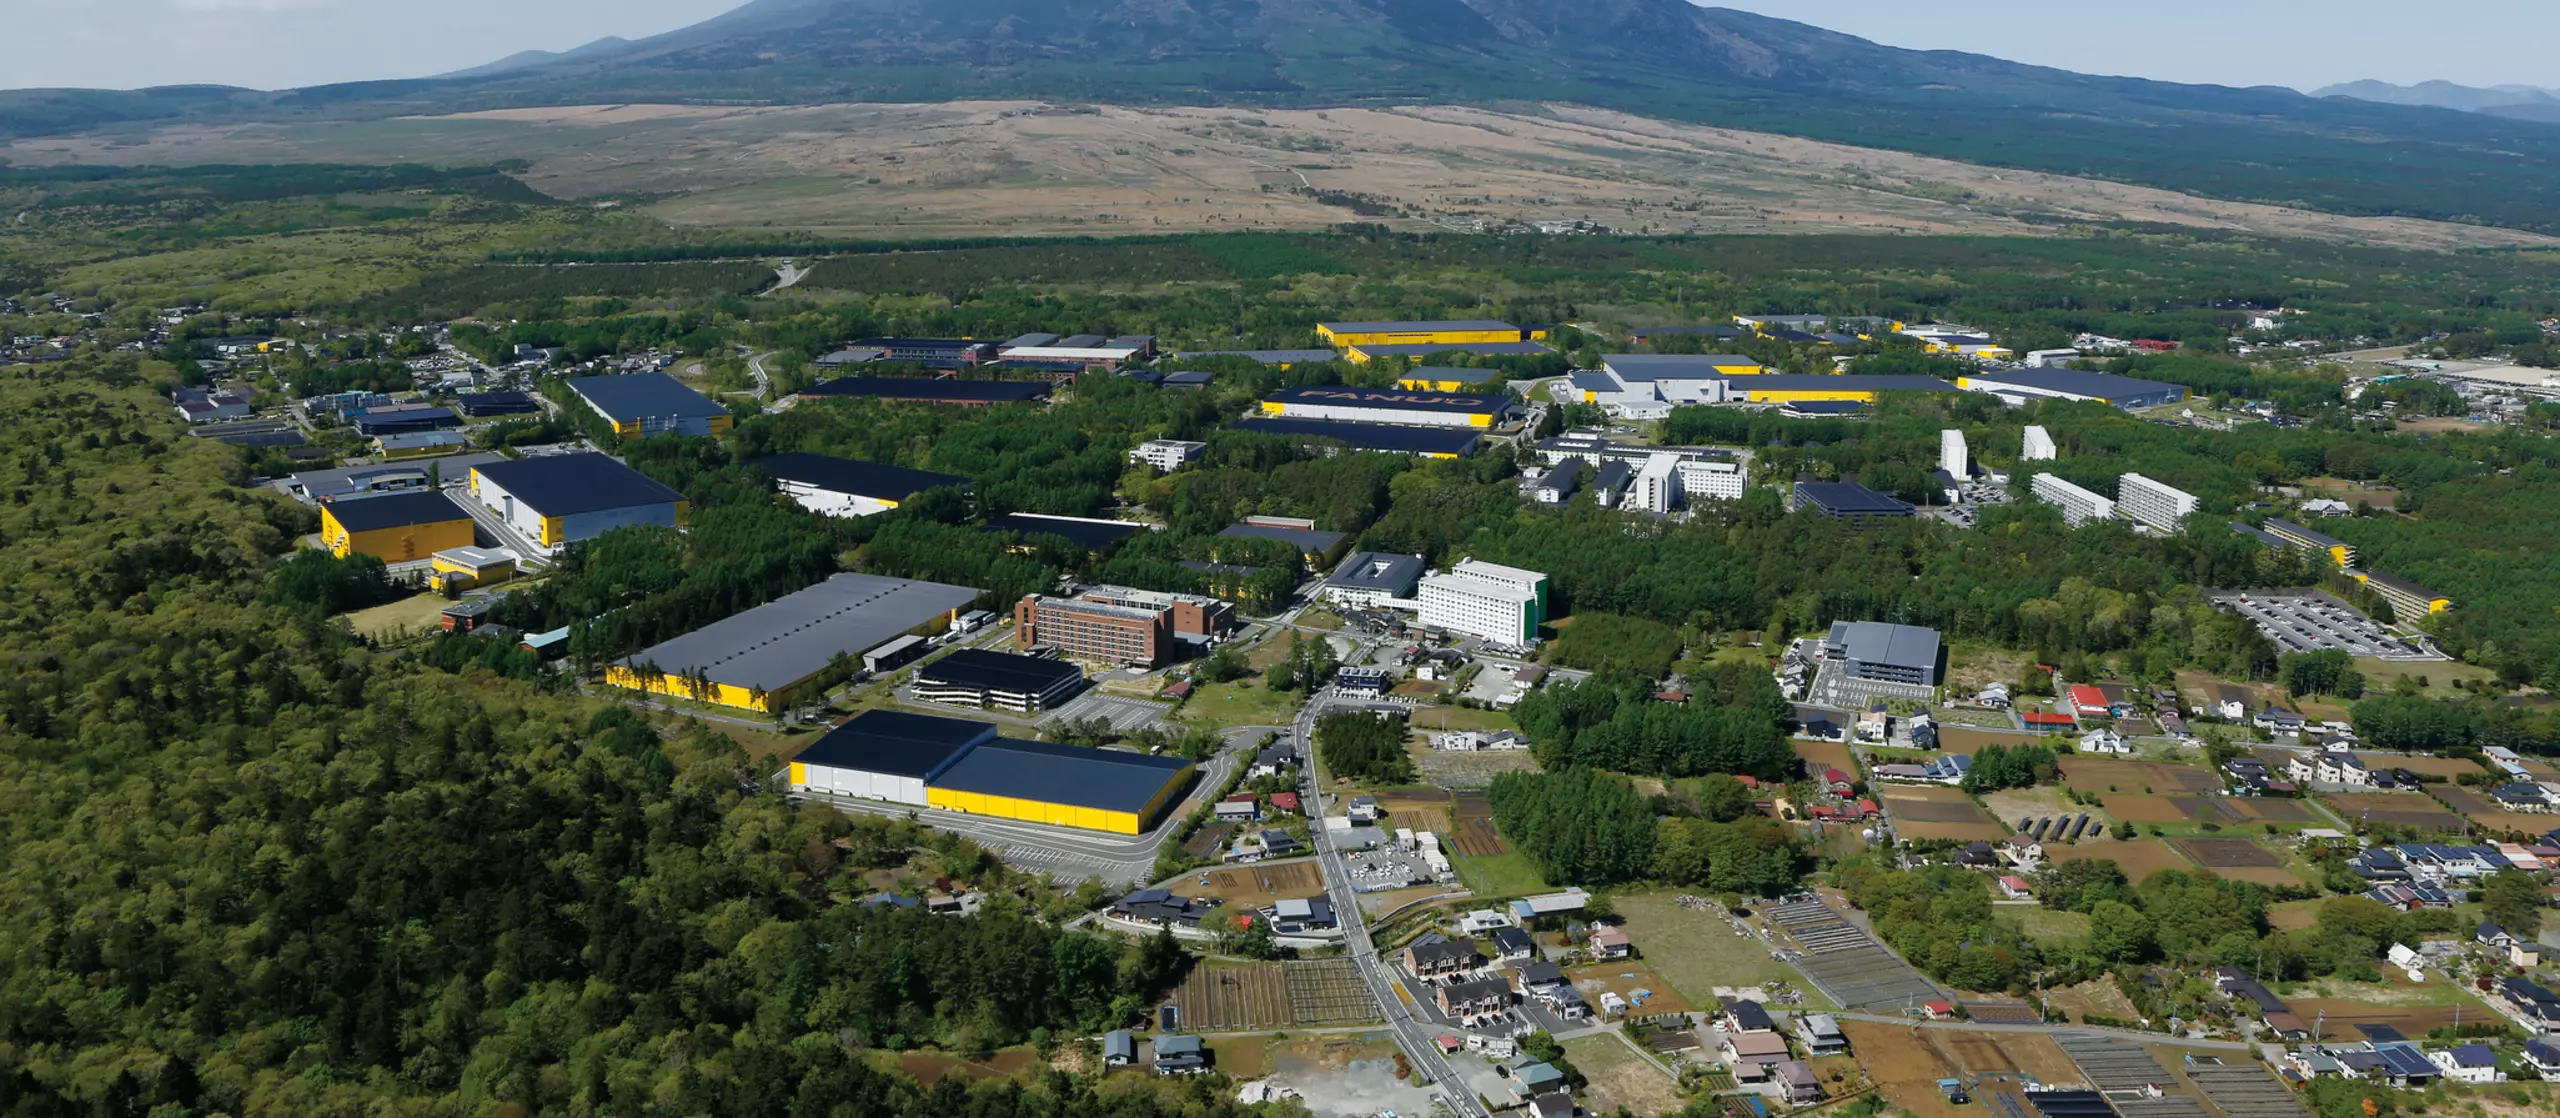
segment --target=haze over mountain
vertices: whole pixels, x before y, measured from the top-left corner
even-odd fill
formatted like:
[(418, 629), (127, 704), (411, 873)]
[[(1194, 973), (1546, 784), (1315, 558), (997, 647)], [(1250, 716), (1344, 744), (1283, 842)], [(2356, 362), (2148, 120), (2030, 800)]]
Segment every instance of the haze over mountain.
[(2540, 122), (2560, 122), (2560, 93), (2532, 86), (2508, 85), (2486, 88), (2466, 86), (2439, 80), (2404, 86), (2373, 80), (2365, 80), (2324, 87), (2313, 92), (2314, 97), (2344, 97), (2380, 103), (2441, 108)]
[(1013, 98), (1074, 102), (1305, 106), (1573, 102), (1652, 115), (2346, 213), (2406, 215), (2548, 229), (2560, 222), (2560, 126), (2269, 88), (2240, 89), (2091, 76), (1964, 53), (1905, 51), (1806, 25), (1676, 0), (758, 0), (728, 14), (670, 34), (543, 58), (523, 55), (448, 79), (354, 84), (272, 94), (200, 88), (117, 94), (49, 91), (0, 96), (0, 139), (148, 120), (377, 116), (596, 102), (808, 103)]

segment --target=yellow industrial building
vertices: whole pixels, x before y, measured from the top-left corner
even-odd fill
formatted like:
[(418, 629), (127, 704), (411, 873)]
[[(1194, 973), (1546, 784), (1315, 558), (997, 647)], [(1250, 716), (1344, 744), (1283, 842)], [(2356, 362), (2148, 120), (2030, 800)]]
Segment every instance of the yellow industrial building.
[(511, 579), (517, 572), (516, 559), (506, 552), (472, 546), (462, 546), (435, 552), (431, 557), (432, 577), (440, 589), (463, 590), (489, 585)]
[(810, 745), (788, 765), (791, 785), (804, 793), (884, 801), (1031, 823), (1126, 835), (1143, 834), (1166, 815), (1195, 777), (1194, 762), (1119, 750), (1085, 748), (1002, 738), (991, 723), (875, 709), (856, 716)]
[(1345, 322), (1319, 323), (1317, 333), (1326, 343), (1339, 349), (1371, 345), (1381, 346), (1521, 342), (1524, 337), (1521, 328), (1508, 323), (1490, 320), (1455, 321)]
[(794, 690), (830, 672), (848, 658), (866, 668), (865, 655), (906, 635), (933, 635), (946, 631), (951, 620), (981, 592), (970, 588), (842, 572), (821, 583), (634, 654), (605, 670), (606, 684), (727, 707), (772, 712)]
[(1768, 404), (1819, 402), (1844, 402), (1873, 403), (1886, 391), (1958, 391), (1955, 385), (1932, 377), (1887, 375), (1762, 374), (1729, 381), (1724, 388), (1742, 402)]
[(421, 560), (446, 549), (471, 546), (475, 541), (474, 523), (468, 514), (438, 489), (345, 498), (324, 504), (321, 509), (321, 540), (340, 559), (361, 553), (391, 563)]

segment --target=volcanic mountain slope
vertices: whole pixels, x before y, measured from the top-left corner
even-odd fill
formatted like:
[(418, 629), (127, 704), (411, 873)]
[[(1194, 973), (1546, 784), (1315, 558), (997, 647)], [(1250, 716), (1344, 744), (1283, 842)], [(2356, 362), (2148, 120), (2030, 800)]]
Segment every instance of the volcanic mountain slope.
[(1906, 51), (1788, 21), (1674, 0), (758, 0), (680, 32), (465, 77), (258, 94), (205, 91), (0, 94), (0, 139), (121, 119), (204, 119), (264, 115), (373, 116), (606, 102), (830, 103), (946, 101), (973, 98), (1300, 107), (1573, 102), (1660, 118), (1737, 127), (2351, 214), (2392, 214), (2560, 230), (2560, 125), (2271, 89), (2239, 89), (2096, 77), (1962, 53)]

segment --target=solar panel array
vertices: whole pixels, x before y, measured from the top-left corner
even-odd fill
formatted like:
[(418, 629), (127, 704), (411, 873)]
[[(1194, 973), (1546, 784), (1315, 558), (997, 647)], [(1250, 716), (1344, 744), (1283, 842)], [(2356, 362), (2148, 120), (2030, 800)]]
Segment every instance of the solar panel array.
[(2067, 1032), (2054, 1035), (2056, 1042), (2125, 1118), (2207, 1118), (2205, 1109), (2193, 1099), (2169, 1094), (2156, 1098), (2130, 1094), (2154, 1086), (2166, 1089), (2177, 1085), (2177, 1080), (2142, 1045), (2106, 1037)]
[(1764, 910), (1770, 920), (1789, 934), (1803, 949), (1795, 964), (1843, 1009), (1901, 1009), (1919, 1001), (1939, 999), (1945, 996), (1921, 974), (1877, 942), (1862, 929), (1819, 901), (1807, 900), (1778, 905)]
[(2188, 1067), (2188, 1078), (2202, 1089), (2212, 1104), (2231, 1118), (2307, 1118), (2308, 1113), (2291, 1090), (2278, 1081), (2260, 1063), (2250, 1061), (2241, 1063), (2196, 1063)]

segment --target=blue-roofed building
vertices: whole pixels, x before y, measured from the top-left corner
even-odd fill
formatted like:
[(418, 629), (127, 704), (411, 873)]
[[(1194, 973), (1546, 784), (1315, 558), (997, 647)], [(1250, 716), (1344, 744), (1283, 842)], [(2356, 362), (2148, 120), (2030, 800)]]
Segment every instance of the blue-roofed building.
[(2425, 1086), (2439, 1077), (2441, 1070), (2414, 1045), (2404, 1041), (2375, 1044), (2372, 1049), (2383, 1061), (2382, 1071), (2386, 1081), (2395, 1086)]
[(1475, 428), (1434, 426), (1428, 427), (1378, 423), (1265, 416), (1242, 420), (1230, 426), (1231, 430), (1340, 443), (1350, 450), (1408, 454), (1420, 457), (1444, 459), (1472, 456), (1482, 444), (1483, 432)]
[(2121, 376), (2056, 368), (2026, 368), (1971, 373), (1957, 379), (1959, 388), (1996, 395), (2017, 404), (2029, 399), (2058, 399), (2103, 402), (2128, 409), (2180, 402), (2187, 398), (2187, 390), (2182, 386)]
[(592, 409), (612, 424), (617, 438), (646, 438), (661, 435), (690, 436), (715, 436), (731, 429), (735, 421), (728, 410), (665, 372), (571, 378), (566, 385)]

